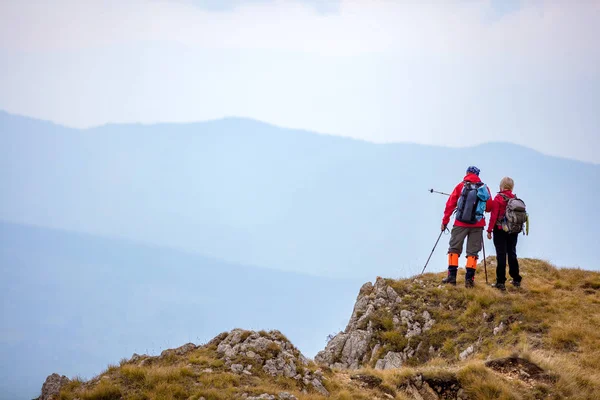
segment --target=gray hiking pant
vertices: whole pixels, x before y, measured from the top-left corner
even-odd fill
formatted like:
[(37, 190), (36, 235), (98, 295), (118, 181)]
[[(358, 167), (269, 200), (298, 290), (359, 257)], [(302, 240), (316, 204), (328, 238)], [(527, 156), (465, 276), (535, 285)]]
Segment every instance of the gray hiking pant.
[(465, 238), (467, 239), (466, 254), (468, 256), (473, 256), (477, 257), (483, 245), (483, 227), (465, 227), (455, 226), (452, 228), (448, 253), (455, 253), (461, 255)]

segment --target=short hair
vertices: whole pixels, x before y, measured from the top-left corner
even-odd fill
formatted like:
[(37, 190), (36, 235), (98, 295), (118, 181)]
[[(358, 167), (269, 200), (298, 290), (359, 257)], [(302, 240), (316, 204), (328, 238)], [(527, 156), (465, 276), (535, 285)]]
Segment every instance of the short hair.
[(512, 178), (508, 177), (503, 177), (500, 183), (500, 190), (510, 190), (512, 191), (514, 187), (514, 182)]

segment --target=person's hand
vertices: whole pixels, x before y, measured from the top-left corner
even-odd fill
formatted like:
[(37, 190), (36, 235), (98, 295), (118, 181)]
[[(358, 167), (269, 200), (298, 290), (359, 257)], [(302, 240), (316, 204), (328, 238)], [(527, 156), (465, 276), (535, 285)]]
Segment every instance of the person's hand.
[(491, 240), (492, 238), (492, 233), (490, 232), (487, 233), (487, 238)]
[(447, 227), (447, 225), (442, 223), (441, 227), (441, 231), (445, 231)]

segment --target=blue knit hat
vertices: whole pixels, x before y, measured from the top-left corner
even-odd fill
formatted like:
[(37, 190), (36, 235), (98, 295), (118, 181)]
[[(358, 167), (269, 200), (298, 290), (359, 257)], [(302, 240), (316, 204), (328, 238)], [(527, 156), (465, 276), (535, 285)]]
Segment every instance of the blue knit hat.
[(467, 169), (467, 174), (471, 173), (476, 175), (479, 176), (480, 170), (475, 166), (469, 166)]

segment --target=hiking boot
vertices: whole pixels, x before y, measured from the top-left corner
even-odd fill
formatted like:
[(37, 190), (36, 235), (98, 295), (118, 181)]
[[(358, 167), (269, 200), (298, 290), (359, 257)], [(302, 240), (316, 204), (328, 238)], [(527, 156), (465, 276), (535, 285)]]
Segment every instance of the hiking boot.
[(447, 277), (442, 279), (442, 284), (447, 284), (456, 285), (456, 279), (458, 267), (454, 266), (449, 266), (448, 269), (448, 273)]
[(474, 282), (475, 278), (475, 274), (476, 270), (473, 268), (466, 267), (465, 283), (465, 287), (468, 288), (472, 288), (475, 286)]
[(519, 281), (511, 280), (510, 282), (514, 287), (519, 288), (521, 287), (521, 282)]
[(450, 275), (450, 273), (447, 277), (442, 279), (442, 283), (445, 284), (450, 284), (455, 286), (456, 284), (456, 275)]
[(506, 288), (504, 283), (495, 283), (491, 285), (492, 287), (497, 289), (501, 291), (506, 291)]

